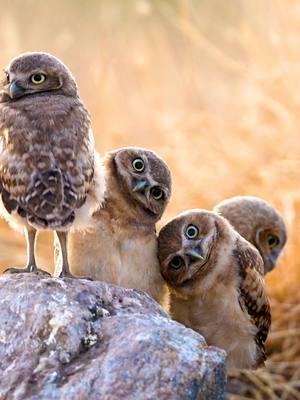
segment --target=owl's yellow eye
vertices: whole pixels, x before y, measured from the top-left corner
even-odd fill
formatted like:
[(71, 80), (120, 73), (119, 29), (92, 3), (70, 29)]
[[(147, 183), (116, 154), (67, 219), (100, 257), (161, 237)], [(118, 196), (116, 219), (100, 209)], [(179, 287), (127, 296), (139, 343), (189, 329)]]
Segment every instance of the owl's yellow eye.
[(163, 198), (164, 194), (163, 190), (159, 187), (158, 186), (154, 186), (151, 190), (150, 192), (153, 198), (158, 201), (159, 200), (161, 200)]
[(36, 73), (38, 74), (33, 74), (30, 79), (32, 83), (37, 85), (41, 84), (46, 81), (46, 76), (44, 74)]
[(194, 239), (198, 236), (199, 232), (199, 230), (196, 226), (192, 225), (189, 225), (186, 230), (185, 234), (188, 239)]
[(278, 245), (279, 243), (279, 238), (275, 235), (269, 235), (267, 239), (268, 243), (270, 249), (272, 249)]
[(133, 160), (132, 165), (135, 170), (135, 171), (140, 173), (144, 171), (145, 167), (144, 161), (140, 158), (137, 158)]

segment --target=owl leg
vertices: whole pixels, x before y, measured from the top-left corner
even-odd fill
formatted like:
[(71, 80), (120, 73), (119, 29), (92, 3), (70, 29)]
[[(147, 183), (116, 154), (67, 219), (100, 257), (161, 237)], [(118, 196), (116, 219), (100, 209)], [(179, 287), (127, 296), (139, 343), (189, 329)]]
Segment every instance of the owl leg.
[(66, 277), (82, 279), (86, 279), (91, 280), (91, 278), (82, 276), (74, 276), (70, 271), (67, 252), (67, 232), (56, 231), (56, 235), (57, 235), (59, 241), (60, 251), (60, 256), (62, 263), (61, 271), (58, 276), (60, 278)]
[(4, 272), (15, 273), (30, 273), (30, 272), (43, 274), (47, 275), (51, 275), (49, 273), (43, 270), (38, 268), (36, 263), (35, 254), (36, 235), (37, 231), (33, 228), (31, 227), (29, 228), (25, 228), (25, 234), (27, 246), (27, 263), (25, 268), (9, 268), (4, 271)]

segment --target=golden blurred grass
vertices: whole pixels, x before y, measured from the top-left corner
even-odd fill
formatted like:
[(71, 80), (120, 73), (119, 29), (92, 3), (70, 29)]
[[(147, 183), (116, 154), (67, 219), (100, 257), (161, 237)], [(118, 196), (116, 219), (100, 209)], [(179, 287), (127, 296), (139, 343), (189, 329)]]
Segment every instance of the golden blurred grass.
[[(11, 58), (20, 52), (34, 50), (49, 51), (65, 61), (77, 78), (81, 94), (92, 115), (93, 127), (98, 148), (101, 153), (113, 148), (128, 145), (144, 146), (155, 150), (166, 160), (172, 170), (174, 183), (173, 198), (161, 224), (179, 211), (192, 207), (210, 208), (222, 199), (236, 194), (250, 194), (263, 197), (278, 207), (285, 219), (289, 230), (289, 240), (278, 268), (267, 277), (267, 283), (273, 306), (274, 321), (272, 335), (269, 342), (272, 353), (270, 365), (266, 371), (249, 375), (256, 382), (269, 372), (275, 389), (283, 374), (274, 372), (276, 363), (297, 362), (285, 381), (297, 382), (299, 391), (300, 360), (299, 305), (300, 263), (297, 256), (300, 240), (298, 234), (300, 226), (300, 90), (300, 3), (295, 0), (201, 0), (152, 0), (83, 1), (57, 0), (42, 4), (33, 0), (21, 1), (11, 0), (8, 8), (4, 0), (0, 0), (1, 9), (0, 64), (4, 66)], [(8, 228), (5, 222), (1, 222), (1, 266), (21, 265), (24, 261), (25, 251), (22, 237)], [(38, 251), (41, 264), (52, 270), (51, 234), (41, 234)], [(282, 398), (272, 389), (255, 393), (256, 398)], [(293, 398), (290, 392), (285, 398)]]

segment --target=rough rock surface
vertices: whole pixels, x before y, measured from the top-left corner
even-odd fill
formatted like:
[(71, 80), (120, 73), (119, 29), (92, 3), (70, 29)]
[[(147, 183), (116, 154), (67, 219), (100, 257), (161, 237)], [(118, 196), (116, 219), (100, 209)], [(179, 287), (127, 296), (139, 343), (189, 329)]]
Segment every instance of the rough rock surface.
[(56, 399), (72, 400), (157, 399), (202, 399), (209, 400), (225, 399), (225, 353), (215, 348), (206, 346), (203, 338), (196, 333), (171, 320), (155, 302), (143, 293), (103, 283), (69, 279), (57, 279), (29, 274), (0, 276), (0, 399), (14, 400), (21, 399), (51, 400)]

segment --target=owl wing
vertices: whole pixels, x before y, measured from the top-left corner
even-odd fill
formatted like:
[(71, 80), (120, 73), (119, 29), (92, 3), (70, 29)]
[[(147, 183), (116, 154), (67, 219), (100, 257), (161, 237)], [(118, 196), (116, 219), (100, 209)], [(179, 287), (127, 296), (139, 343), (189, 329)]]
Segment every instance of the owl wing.
[(259, 351), (257, 365), (261, 365), (266, 359), (265, 348), (265, 344), (269, 331), (271, 323), (271, 317), (270, 306), (265, 287), (263, 275), (263, 262), (257, 250), (249, 244), (239, 240), (234, 253), (239, 268), (240, 284), (239, 290), (240, 296), (239, 301), (242, 309), (247, 312), (257, 329), (255, 340)]
[(92, 136), (84, 132), (78, 133), (79, 141), (68, 140), (62, 135), (52, 147), (50, 152), (32, 144), (24, 143), (22, 151), (16, 148), (12, 151), (5, 135), (5, 129), (1, 129), (0, 134), (0, 190), (3, 203), (7, 211), (11, 214), (17, 212), (21, 217), (28, 218), (29, 222), (40, 227), (55, 229), (72, 223), (75, 217), (74, 210), (84, 203), (94, 175), (94, 157)]
[(3, 127), (0, 131), (0, 189), (2, 201), (5, 208), (10, 214), (16, 212), (25, 217), (26, 212), (21, 206), (22, 199), (25, 199), (25, 191), (28, 186), (30, 179), (26, 165), (25, 156), (25, 152), (22, 154), (17, 151), (12, 155), (9, 149), (9, 146), (7, 142), (7, 130)]
[(75, 215), (74, 211), (82, 206), (85, 201), (93, 180), (94, 172), (94, 154), (92, 137), (92, 133), (88, 136), (86, 130), (81, 130), (71, 137), (62, 135), (53, 144), (51, 155), (53, 161), (51, 167), (33, 174), (31, 184), (28, 190), (27, 203), (34, 216), (35, 221), (40, 225), (46, 220), (46, 226), (54, 229), (71, 224), (75, 220)]

